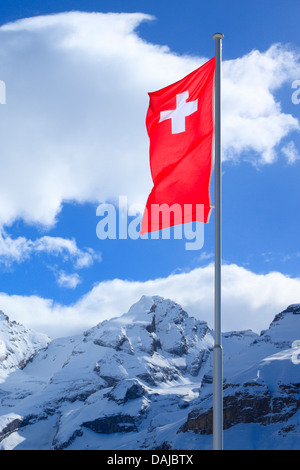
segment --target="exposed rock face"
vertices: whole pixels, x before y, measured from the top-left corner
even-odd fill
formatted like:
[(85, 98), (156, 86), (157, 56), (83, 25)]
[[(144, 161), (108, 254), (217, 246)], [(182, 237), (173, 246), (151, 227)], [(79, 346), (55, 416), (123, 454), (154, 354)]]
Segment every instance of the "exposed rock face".
[[(300, 383), (287, 386), (280, 385), (279, 388), (281, 395), (272, 398), (270, 391), (263, 385), (251, 383), (246, 383), (240, 386), (225, 386), (225, 393), (223, 403), (223, 429), (225, 430), (238, 424), (258, 423), (264, 425), (268, 425), (274, 423), (284, 423), (297, 413), (300, 407), (300, 398), (299, 394), (300, 388)], [(194, 410), (189, 413), (187, 420), (180, 429), (181, 432), (191, 431), (202, 434), (212, 434), (213, 430), (213, 411), (211, 407), (209, 410)]]
[[(257, 384), (244, 384), (241, 386), (227, 386), (223, 402), (223, 429), (227, 429), (241, 423), (254, 423), (267, 424), (272, 410), (271, 397), (269, 392), (264, 386)], [(205, 434), (212, 434), (213, 430), (213, 410), (211, 407), (208, 411), (194, 410), (189, 414), (186, 422), (180, 429), (183, 433), (190, 430), (196, 433)]]
[(92, 421), (82, 423), (82, 426), (86, 427), (97, 433), (108, 434), (124, 432), (130, 432), (138, 430), (135, 424), (135, 417), (128, 415), (116, 414), (118, 415), (113, 415), (101, 418), (98, 418)]
[[(292, 305), (282, 312), (276, 315), (268, 330), (261, 333), (260, 337), (254, 339), (249, 348), (259, 347), (266, 351), (272, 350), (276, 353), (265, 358), (246, 371), (236, 375), (232, 383), (228, 377), (224, 382), (223, 395), (223, 426), (225, 430), (242, 423), (246, 424), (255, 423), (265, 426), (277, 423), (285, 423), (297, 415), (300, 408), (300, 380), (299, 361), (294, 359), (300, 352), (300, 342), (294, 339), (298, 333), (300, 337), (300, 330), (295, 330), (296, 325), (300, 327), (300, 321), (292, 316), (300, 314), (300, 305)], [(211, 434), (213, 430), (213, 410), (211, 406), (211, 396), (203, 400), (200, 408), (195, 408), (190, 412), (186, 421), (180, 428), (181, 433), (190, 431), (201, 434)], [(228, 338), (236, 333), (223, 335)], [(290, 427), (284, 426), (285, 432)], [(291, 426), (291, 430), (295, 430), (295, 426)], [(292, 347), (296, 341), (297, 347)], [(277, 353), (278, 349), (283, 351)], [(244, 381), (246, 377), (249, 381)], [(267, 345), (266, 349), (263, 344)], [(203, 406), (208, 403), (207, 407)]]
[[(0, 388), (1, 413), (0, 420), (0, 442), (3, 449), (191, 449), (212, 448), (212, 360), (213, 334), (206, 323), (191, 317), (176, 303), (157, 297), (144, 297), (124, 315), (102, 323), (78, 336), (49, 341), (46, 337), (33, 334), (19, 325), (11, 324), (6, 316), (1, 316), (2, 336), (7, 342), (2, 364), (10, 364)], [(275, 317), (269, 328), (259, 335), (250, 331), (223, 333), (224, 365), (224, 433), (231, 437), (232, 448), (299, 448), (300, 386), (300, 305), (292, 305)]]

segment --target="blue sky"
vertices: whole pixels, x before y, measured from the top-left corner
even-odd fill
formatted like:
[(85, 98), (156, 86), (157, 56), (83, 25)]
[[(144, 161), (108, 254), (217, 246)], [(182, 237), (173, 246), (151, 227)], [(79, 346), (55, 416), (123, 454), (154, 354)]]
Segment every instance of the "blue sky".
[(122, 313), (143, 293), (167, 296), (181, 303), (189, 311), (213, 326), (213, 290), (214, 216), (204, 228), (204, 244), (201, 250), (186, 250), (186, 240), (140, 240), (99, 239), (96, 234), (98, 204), (105, 202), (117, 203), (119, 195), (128, 197), (128, 204), (144, 204), (152, 185), (148, 161), (148, 140), (145, 127), (148, 93), (176, 81), (214, 55), (213, 33), (223, 32), (223, 247), (224, 329), (266, 328), (277, 312), (288, 304), (300, 302), (300, 253), (299, 184), (300, 170), (299, 131), (300, 105), (292, 103), (293, 83), (300, 78), (299, 67), (300, 56), (298, 26), (300, 7), (295, 1), (189, 1), (155, 2), (145, 1), (77, 1), (11, 2), (0, 5), (1, 30), (0, 79), (6, 84), (6, 104), (0, 105), (2, 156), (2, 183), (0, 187), (0, 253), (1, 281), (0, 308), (13, 319), (54, 336), (60, 336), (85, 329), (108, 317)]

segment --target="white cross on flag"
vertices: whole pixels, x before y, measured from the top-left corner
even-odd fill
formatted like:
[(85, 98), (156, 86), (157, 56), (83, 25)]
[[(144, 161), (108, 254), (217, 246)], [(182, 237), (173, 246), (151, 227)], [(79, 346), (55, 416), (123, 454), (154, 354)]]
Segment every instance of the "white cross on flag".
[(197, 111), (197, 106), (198, 100), (191, 102), (187, 102), (190, 92), (186, 91), (177, 95), (176, 96), (176, 110), (162, 111), (160, 114), (160, 122), (161, 122), (167, 119), (171, 119), (172, 123), (172, 134), (176, 134), (178, 133), (185, 132), (185, 118), (190, 115)]

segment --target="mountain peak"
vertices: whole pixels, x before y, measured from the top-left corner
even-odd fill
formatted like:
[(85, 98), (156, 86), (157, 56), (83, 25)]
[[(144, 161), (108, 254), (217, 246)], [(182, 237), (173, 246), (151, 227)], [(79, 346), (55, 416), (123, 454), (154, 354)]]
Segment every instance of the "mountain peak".
[(158, 349), (165, 352), (181, 356), (184, 354), (197, 343), (198, 347), (204, 337), (208, 340), (204, 347), (210, 347), (212, 342), (211, 333), (206, 323), (189, 316), (183, 308), (175, 302), (159, 296), (146, 296), (144, 295), (123, 315), (101, 323), (95, 328), (86, 333), (86, 336), (92, 335), (96, 344), (117, 349), (126, 349), (132, 354), (138, 351), (144, 351), (152, 355)]
[(26, 328), (22, 325), (14, 321), (10, 321), (8, 316), (1, 311), (0, 312), (0, 373), (1, 377), (5, 377), (10, 371), (20, 368), (23, 368), (32, 357), (40, 350), (48, 346), (50, 339), (47, 335), (35, 332)]
[(1, 309), (0, 311), (0, 321), (4, 321), (9, 322), (9, 318)]
[(275, 316), (268, 329), (261, 332), (260, 339), (256, 340), (259, 342), (262, 341), (266, 341), (273, 344), (279, 349), (283, 348), (287, 348), (291, 347), (294, 341), (299, 340), (300, 322), (300, 304), (292, 304), (282, 311)]
[(138, 302), (132, 305), (126, 315), (133, 316), (137, 315), (137, 319), (141, 319), (142, 315), (145, 318), (150, 315), (150, 316), (155, 312), (157, 312), (157, 315), (162, 317), (179, 314), (179, 313), (187, 317), (187, 313), (183, 310), (181, 306), (175, 302), (169, 299), (166, 299), (160, 296), (155, 295), (153, 296), (149, 296), (143, 295)]
[(292, 304), (287, 307), (287, 308), (276, 315), (270, 326), (277, 323), (284, 318), (293, 315), (300, 315), (300, 304)]
[(300, 304), (293, 304), (289, 306), (288, 306), (286, 310), (284, 311), (288, 312), (292, 312), (294, 314), (300, 314)]

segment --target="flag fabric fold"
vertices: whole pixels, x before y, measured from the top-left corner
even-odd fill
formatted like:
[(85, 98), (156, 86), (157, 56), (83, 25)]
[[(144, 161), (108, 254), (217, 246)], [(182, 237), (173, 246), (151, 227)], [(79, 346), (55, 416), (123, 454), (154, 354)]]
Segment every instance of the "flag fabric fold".
[(155, 92), (149, 93), (150, 100), (146, 118), (146, 126), (150, 142), (149, 156), (151, 173), (153, 181), (153, 188), (148, 198), (141, 226), (141, 234), (156, 231), (179, 224), (195, 221), (207, 223), (212, 209), (210, 199), (209, 188), (212, 169), (213, 137), (213, 90), (215, 66), (215, 59), (213, 58), (179, 81)]

